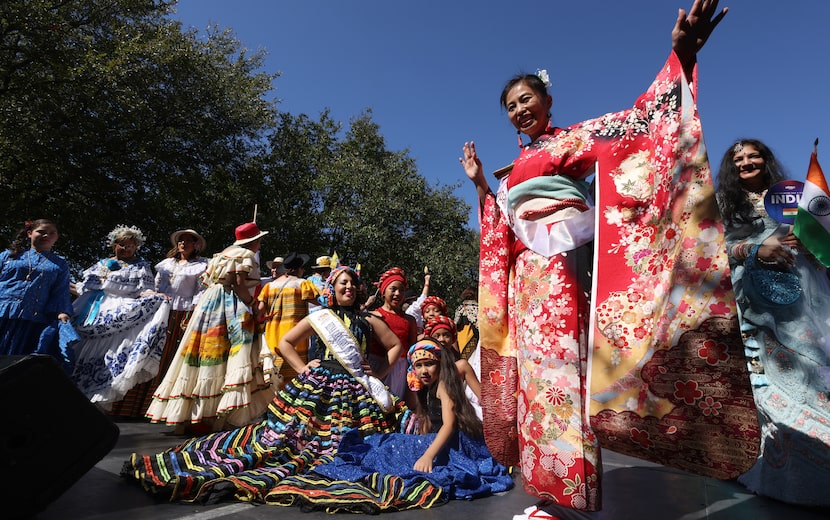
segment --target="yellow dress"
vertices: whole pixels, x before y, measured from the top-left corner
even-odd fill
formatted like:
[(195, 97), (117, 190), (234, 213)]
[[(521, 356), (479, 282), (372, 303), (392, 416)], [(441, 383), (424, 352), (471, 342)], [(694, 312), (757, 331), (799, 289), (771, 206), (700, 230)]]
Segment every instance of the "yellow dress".
[[(273, 373), (278, 375), (283, 380), (277, 384), (280, 386), (297, 375), (289, 363), (285, 363), (278, 351), (278, 345), (281, 338), (309, 313), (308, 303), (315, 301), (320, 292), (316, 285), (311, 281), (291, 275), (286, 275), (266, 284), (259, 293), (258, 300), (265, 304), (264, 329), (263, 338), (274, 357), (274, 364)], [(307, 362), (308, 352), (308, 343), (295, 346), (297, 352), (303, 360)]]

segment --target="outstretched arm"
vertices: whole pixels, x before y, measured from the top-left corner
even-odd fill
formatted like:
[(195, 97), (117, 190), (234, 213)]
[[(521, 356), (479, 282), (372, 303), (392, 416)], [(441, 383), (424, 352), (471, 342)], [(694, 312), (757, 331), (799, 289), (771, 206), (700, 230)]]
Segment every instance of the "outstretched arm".
[(695, 0), (688, 13), (683, 9), (679, 9), (677, 21), (672, 31), (672, 47), (683, 65), (686, 76), (689, 80), (696, 61), (696, 55), (703, 46), (715, 28), (728, 12), (728, 8), (724, 8), (718, 12), (718, 0)]

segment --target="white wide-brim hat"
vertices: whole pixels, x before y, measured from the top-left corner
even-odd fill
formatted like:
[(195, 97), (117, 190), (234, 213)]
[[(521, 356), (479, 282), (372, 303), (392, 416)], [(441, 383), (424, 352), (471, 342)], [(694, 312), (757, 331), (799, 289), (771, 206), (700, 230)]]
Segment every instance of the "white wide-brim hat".
[(206, 247), (206, 241), (199, 233), (192, 229), (183, 229), (175, 231), (171, 234), (170, 239), (173, 246), (176, 247), (181, 236), (188, 234), (193, 236), (197, 239), (196, 246), (196, 251), (204, 251)]

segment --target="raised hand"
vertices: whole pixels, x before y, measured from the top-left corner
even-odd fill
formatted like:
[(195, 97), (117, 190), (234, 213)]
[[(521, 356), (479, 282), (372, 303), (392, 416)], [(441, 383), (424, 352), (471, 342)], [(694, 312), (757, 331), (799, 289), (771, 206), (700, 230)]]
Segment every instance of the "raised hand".
[(474, 142), (465, 142), (462, 150), (463, 155), (459, 160), (468, 178), (475, 184), (481, 205), (483, 205), (485, 197), (490, 191), (489, 185), (483, 172), (483, 167), (481, 161), (477, 155)]
[(672, 32), (672, 47), (684, 66), (694, 62), (695, 56), (703, 46), (715, 28), (728, 12), (728, 8), (724, 8), (718, 12), (718, 0), (695, 0), (688, 14), (684, 9), (679, 9), (677, 20)]

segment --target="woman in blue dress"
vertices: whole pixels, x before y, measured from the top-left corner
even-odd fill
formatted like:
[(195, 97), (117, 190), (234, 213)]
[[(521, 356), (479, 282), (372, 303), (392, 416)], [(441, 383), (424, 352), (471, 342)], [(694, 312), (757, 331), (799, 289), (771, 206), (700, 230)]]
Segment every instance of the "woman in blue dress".
[(331, 462), (318, 466), (309, 473), (288, 478), (272, 491), (270, 497), (274, 502), (329, 512), (375, 513), (438, 506), (452, 499), (472, 499), (510, 490), (514, 484), (509, 470), (494, 459), (484, 443), (482, 423), (464, 393), (464, 382), (458, 371), (452, 351), (431, 337), (425, 337), (410, 347), (407, 356), (406, 378), (408, 387), (416, 396), (417, 435), (406, 433), (380, 433), (365, 437), (352, 430), (343, 437), (336, 456)]
[[(737, 479), (751, 491), (793, 504), (830, 508), (830, 498), (826, 491), (830, 485), (830, 317), (830, 282), (827, 269), (800, 244), (789, 224), (778, 222), (768, 214), (764, 200), (768, 190), (786, 176), (767, 144), (755, 139), (740, 139), (724, 153), (719, 172), (718, 200), (724, 219), (732, 280), (739, 309), (741, 330), (750, 366), (750, 376), (761, 429), (761, 452), (754, 466)], [(784, 291), (766, 291), (766, 276), (781, 277), (795, 274), (796, 286)]]
[(36, 353), (53, 355), (61, 362), (65, 370), (71, 371), (72, 361), (71, 341), (59, 341), (60, 332), (71, 340), (74, 334), (68, 322), (72, 312), (69, 267), (65, 260), (51, 251), (59, 236), (55, 223), (45, 218), (26, 222), (8, 249), (0, 253), (0, 355), (22, 355)]

